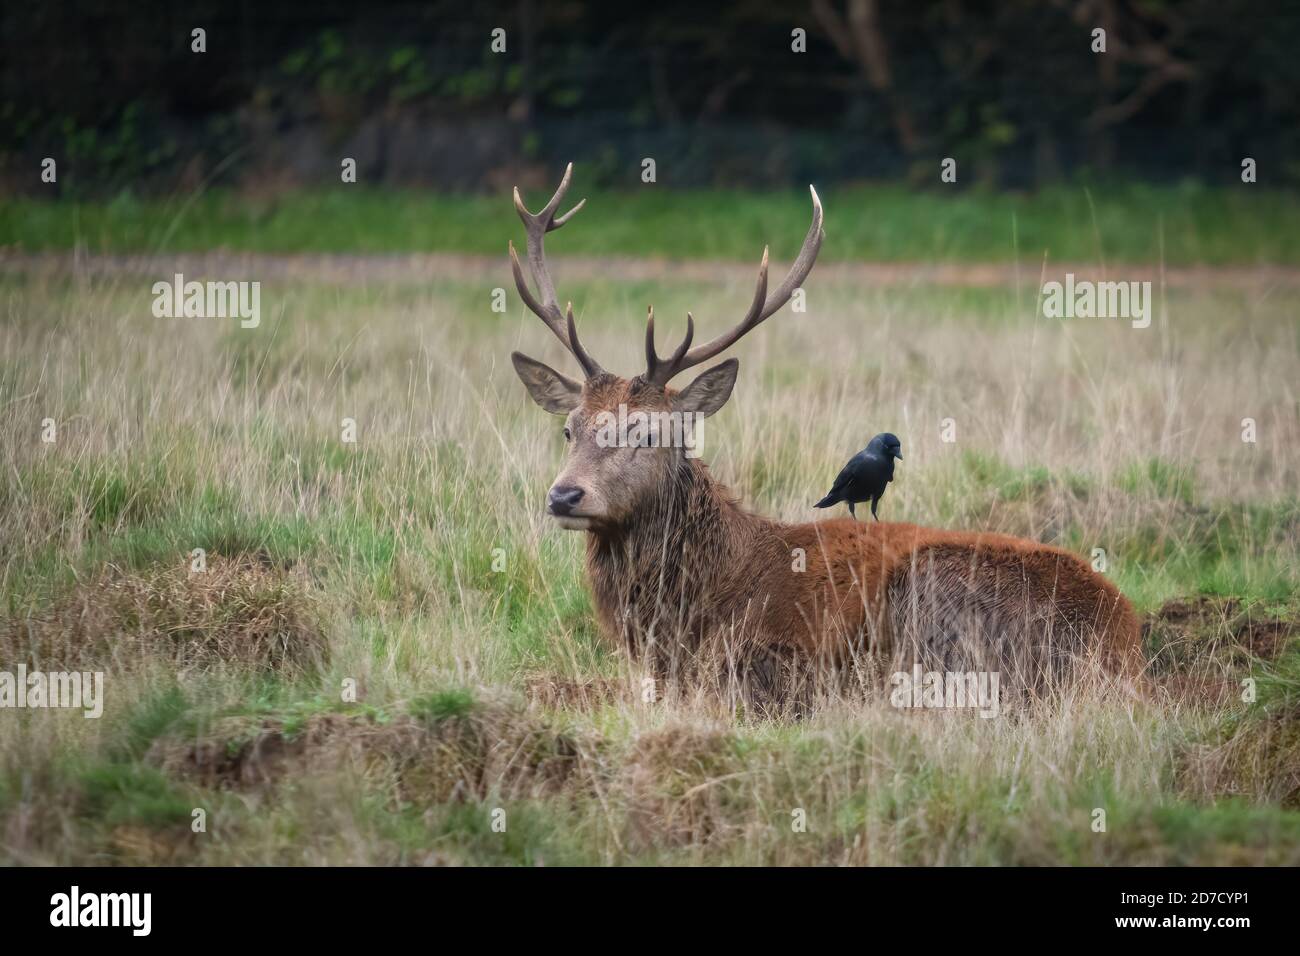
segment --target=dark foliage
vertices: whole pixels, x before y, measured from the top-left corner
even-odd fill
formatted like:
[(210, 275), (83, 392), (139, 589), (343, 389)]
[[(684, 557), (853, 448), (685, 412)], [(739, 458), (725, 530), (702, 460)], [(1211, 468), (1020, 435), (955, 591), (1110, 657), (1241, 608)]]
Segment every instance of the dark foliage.
[[(4, 4), (0, 19), (0, 186), (19, 190), (42, 156), (63, 157), (67, 183), (85, 188), (171, 187), (276, 174), (285, 181), (337, 180), (339, 156), (355, 156), (371, 182), (423, 182), (458, 188), (492, 186), (497, 177), (577, 159), (597, 184), (634, 184), (642, 157), (655, 156), (667, 185), (780, 184), (819, 179), (909, 176), (931, 182), (942, 156), (964, 162), (963, 182), (1025, 185), (1082, 173), (1235, 180), (1243, 155), (1257, 158), (1275, 184), (1300, 182), (1300, 6), (1280, 0), (1193, 0), (1185, 3), (1084, 0), (913, 3), (908, 0), (743, 0), (725, 6), (666, 0), (647, 6), (576, 0), (564, 2), (239, 2), (204, 0), (182, 4), (53, 1)], [(1091, 52), (1093, 28), (1107, 29), (1107, 53)], [(207, 52), (190, 52), (194, 27), (207, 30)], [(791, 52), (794, 29), (806, 30), (807, 53)], [(506, 30), (506, 53), (491, 52), (491, 33)]]

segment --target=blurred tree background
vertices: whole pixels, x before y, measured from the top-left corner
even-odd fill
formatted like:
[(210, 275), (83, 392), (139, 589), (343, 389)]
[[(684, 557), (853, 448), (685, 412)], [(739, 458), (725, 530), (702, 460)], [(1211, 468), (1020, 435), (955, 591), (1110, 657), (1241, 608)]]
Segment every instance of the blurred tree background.
[[(513, 182), (542, 187), (565, 159), (582, 162), (587, 182), (612, 187), (637, 184), (643, 157), (657, 159), (659, 183), (683, 186), (786, 186), (797, 182), (893, 179), (934, 182), (940, 157), (957, 157), (965, 183), (1022, 188), (1083, 176), (1217, 183), (1237, 180), (1244, 155), (1268, 165), (1272, 185), (1300, 186), (1300, 7), (1270, 0), (936, 0), (806, 0), (788, 3), (746, 0), (719, 6), (675, 0), (639, 5), (573, 0), (496, 3), (200, 0), (176, 5), (100, 0), (6, 3), (0, 16), (0, 193), (36, 193), (40, 157), (60, 157), (60, 190), (166, 192), (224, 183), (271, 191), (338, 179), (340, 157), (354, 157), (364, 182), (484, 191)], [(206, 30), (206, 53), (191, 52), (191, 30)], [(506, 53), (489, 48), (495, 28), (506, 30)], [(1106, 53), (1094, 54), (1092, 32), (1106, 30)], [(806, 33), (806, 52), (794, 52), (796, 29)]]

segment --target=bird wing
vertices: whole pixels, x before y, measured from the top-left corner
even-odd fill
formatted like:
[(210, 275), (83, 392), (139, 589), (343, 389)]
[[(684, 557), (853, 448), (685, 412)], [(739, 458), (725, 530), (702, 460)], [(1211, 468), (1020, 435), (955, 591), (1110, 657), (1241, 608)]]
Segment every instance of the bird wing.
[(843, 468), (835, 480), (828, 494), (832, 495), (843, 491), (853, 479), (855, 475), (855, 463), (857, 458), (850, 460)]

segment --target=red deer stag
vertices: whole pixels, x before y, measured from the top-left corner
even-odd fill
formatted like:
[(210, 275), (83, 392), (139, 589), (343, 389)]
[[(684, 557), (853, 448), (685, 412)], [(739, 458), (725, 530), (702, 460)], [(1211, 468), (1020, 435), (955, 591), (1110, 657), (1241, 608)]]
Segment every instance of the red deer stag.
[[(549, 412), (565, 416), (567, 462), (549, 491), (547, 511), (562, 528), (587, 531), (587, 569), (603, 633), (646, 658), (657, 673), (698, 674), (706, 657), (742, 694), (766, 708), (794, 697), (794, 683), (827, 667), (842, 675), (851, 660), (891, 660), (900, 668), (923, 664), (927, 670), (998, 671), (1004, 691), (1013, 686), (1038, 690), (1082, 656), (1097, 659), (1111, 672), (1135, 673), (1140, 666), (1139, 629), (1131, 607), (1112, 584), (1066, 550), (1004, 535), (936, 530), (899, 523), (861, 523), (846, 518), (794, 525), (773, 521), (745, 510), (699, 459), (670, 443), (600, 441), (601, 427), (625, 405), (625, 415), (673, 412), (710, 416), (727, 403), (739, 366), (733, 357), (706, 370), (680, 391), (668, 386), (673, 377), (720, 354), (785, 304), (814, 266), (824, 236), (822, 206), (812, 187), (813, 221), (797, 257), (781, 284), (768, 295), (768, 250), (762, 256), (754, 297), (744, 318), (729, 332), (693, 348), (694, 321), (688, 312), (684, 339), (666, 359), (656, 350), (653, 309), (646, 322), (646, 371), (629, 379), (605, 371), (580, 342), (571, 305), (562, 313), (544, 255), (543, 235), (566, 224), (586, 201), (557, 216), (573, 172), (570, 163), (555, 194), (539, 213), (529, 213), (515, 189), (514, 204), (525, 226), (528, 262), (538, 294), (531, 292), (512, 241), (510, 251), (516, 285), (525, 304), (549, 327), (585, 372), (582, 383), (516, 351), (511, 358), (531, 398)], [(706, 646), (724, 653), (703, 655)]]

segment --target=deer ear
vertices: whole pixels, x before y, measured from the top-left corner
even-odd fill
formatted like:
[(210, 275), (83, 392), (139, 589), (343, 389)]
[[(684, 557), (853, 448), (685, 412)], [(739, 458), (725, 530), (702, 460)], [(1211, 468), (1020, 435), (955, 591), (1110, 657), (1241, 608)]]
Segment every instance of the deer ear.
[(549, 413), (566, 415), (578, 405), (581, 399), (582, 385), (544, 364), (515, 351), (511, 357), (516, 372), (534, 401)]
[(674, 407), (677, 411), (698, 413), (705, 418), (718, 411), (730, 398), (738, 371), (739, 361), (733, 357), (705, 371), (696, 378), (674, 398)]

